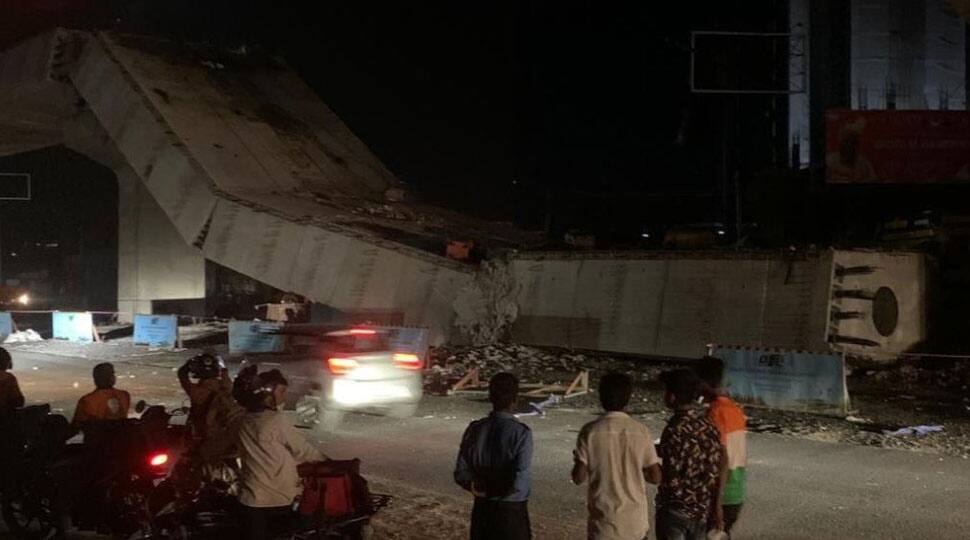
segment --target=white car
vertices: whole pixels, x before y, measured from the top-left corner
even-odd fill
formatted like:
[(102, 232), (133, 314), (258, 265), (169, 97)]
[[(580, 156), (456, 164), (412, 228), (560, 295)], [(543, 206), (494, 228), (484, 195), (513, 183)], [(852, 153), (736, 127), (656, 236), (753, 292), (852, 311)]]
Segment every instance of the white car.
[(335, 428), (347, 412), (371, 412), (399, 417), (408, 417), (413, 415), (423, 394), (423, 371), (426, 361), (420, 353), (393, 350), (390, 344), (389, 331), (366, 328), (349, 328), (319, 333), (304, 340), (297, 356), (280, 361), (279, 368), (290, 382), (291, 406), (295, 407), (302, 422), (316, 425), (329, 430)]

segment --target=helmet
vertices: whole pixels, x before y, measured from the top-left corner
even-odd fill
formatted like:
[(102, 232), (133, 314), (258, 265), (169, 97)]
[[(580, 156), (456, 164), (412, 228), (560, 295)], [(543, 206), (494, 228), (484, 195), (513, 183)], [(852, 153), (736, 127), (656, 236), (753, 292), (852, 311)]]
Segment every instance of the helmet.
[(278, 386), (288, 386), (288, 382), (278, 369), (274, 369), (269, 371), (258, 374), (253, 383), (253, 393), (258, 395), (274, 392)]
[(204, 353), (194, 357), (189, 360), (188, 366), (190, 374), (199, 379), (207, 379), (219, 377), (221, 370), (224, 368), (224, 364), (220, 358), (212, 354)]
[(248, 408), (257, 411), (267, 409), (275, 409), (278, 404), (276, 403), (274, 393), (279, 386), (288, 386), (288, 382), (278, 369), (274, 369), (269, 371), (258, 374), (253, 381), (251, 387), (252, 399)]

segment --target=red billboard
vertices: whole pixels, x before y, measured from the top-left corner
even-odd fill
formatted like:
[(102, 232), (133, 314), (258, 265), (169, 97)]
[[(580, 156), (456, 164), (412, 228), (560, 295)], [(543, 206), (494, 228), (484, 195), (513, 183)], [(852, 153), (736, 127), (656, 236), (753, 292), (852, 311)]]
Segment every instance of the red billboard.
[(903, 183), (970, 182), (970, 112), (963, 111), (889, 110), (870, 111), (830, 110), (826, 112), (826, 180), (831, 183)]

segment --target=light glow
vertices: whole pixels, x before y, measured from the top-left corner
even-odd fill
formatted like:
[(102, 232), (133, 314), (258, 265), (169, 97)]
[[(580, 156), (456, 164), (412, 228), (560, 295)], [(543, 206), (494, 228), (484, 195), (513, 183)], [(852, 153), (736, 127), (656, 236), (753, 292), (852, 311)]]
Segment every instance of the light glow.
[(333, 382), (333, 389), (332, 398), (336, 403), (347, 406), (358, 406), (410, 400), (413, 396), (406, 385), (395, 383), (379, 381), (357, 381), (338, 379)]
[(149, 456), (149, 464), (154, 467), (160, 467), (164, 465), (168, 462), (169, 458), (167, 453), (157, 453)]
[(423, 363), (418, 355), (407, 353), (395, 353), (393, 356), (393, 362), (396, 367), (408, 370), (421, 370), (423, 367)]
[(355, 360), (346, 358), (338, 358), (328, 358), (327, 363), (328, 368), (334, 375), (343, 375), (348, 373), (357, 367), (359, 363)]

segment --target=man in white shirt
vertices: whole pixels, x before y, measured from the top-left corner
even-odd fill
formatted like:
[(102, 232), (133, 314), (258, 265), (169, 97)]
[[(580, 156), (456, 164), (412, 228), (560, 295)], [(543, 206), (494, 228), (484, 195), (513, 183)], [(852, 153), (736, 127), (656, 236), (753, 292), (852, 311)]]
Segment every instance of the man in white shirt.
[(618, 373), (608, 373), (602, 377), (599, 387), (600, 399), (606, 413), (598, 419), (585, 425), (580, 432), (574, 453), (573, 482), (578, 485), (588, 481), (588, 540), (644, 540), (649, 530), (649, 513), (646, 483), (659, 484), (661, 477), (659, 461), (650, 431), (646, 426), (627, 415), (624, 411), (632, 393), (632, 381), (628, 376)]
[(238, 437), (241, 462), (239, 503), (243, 506), (243, 536), (248, 540), (263, 540), (269, 538), (273, 523), (290, 521), (293, 517), (292, 504), (301, 491), (297, 467), (300, 463), (327, 460), (325, 455), (309, 443), (286, 419), (283, 413), (277, 410), (278, 404), (282, 404), (288, 383), (277, 369), (255, 376), (246, 405), (248, 413), (243, 418)]

